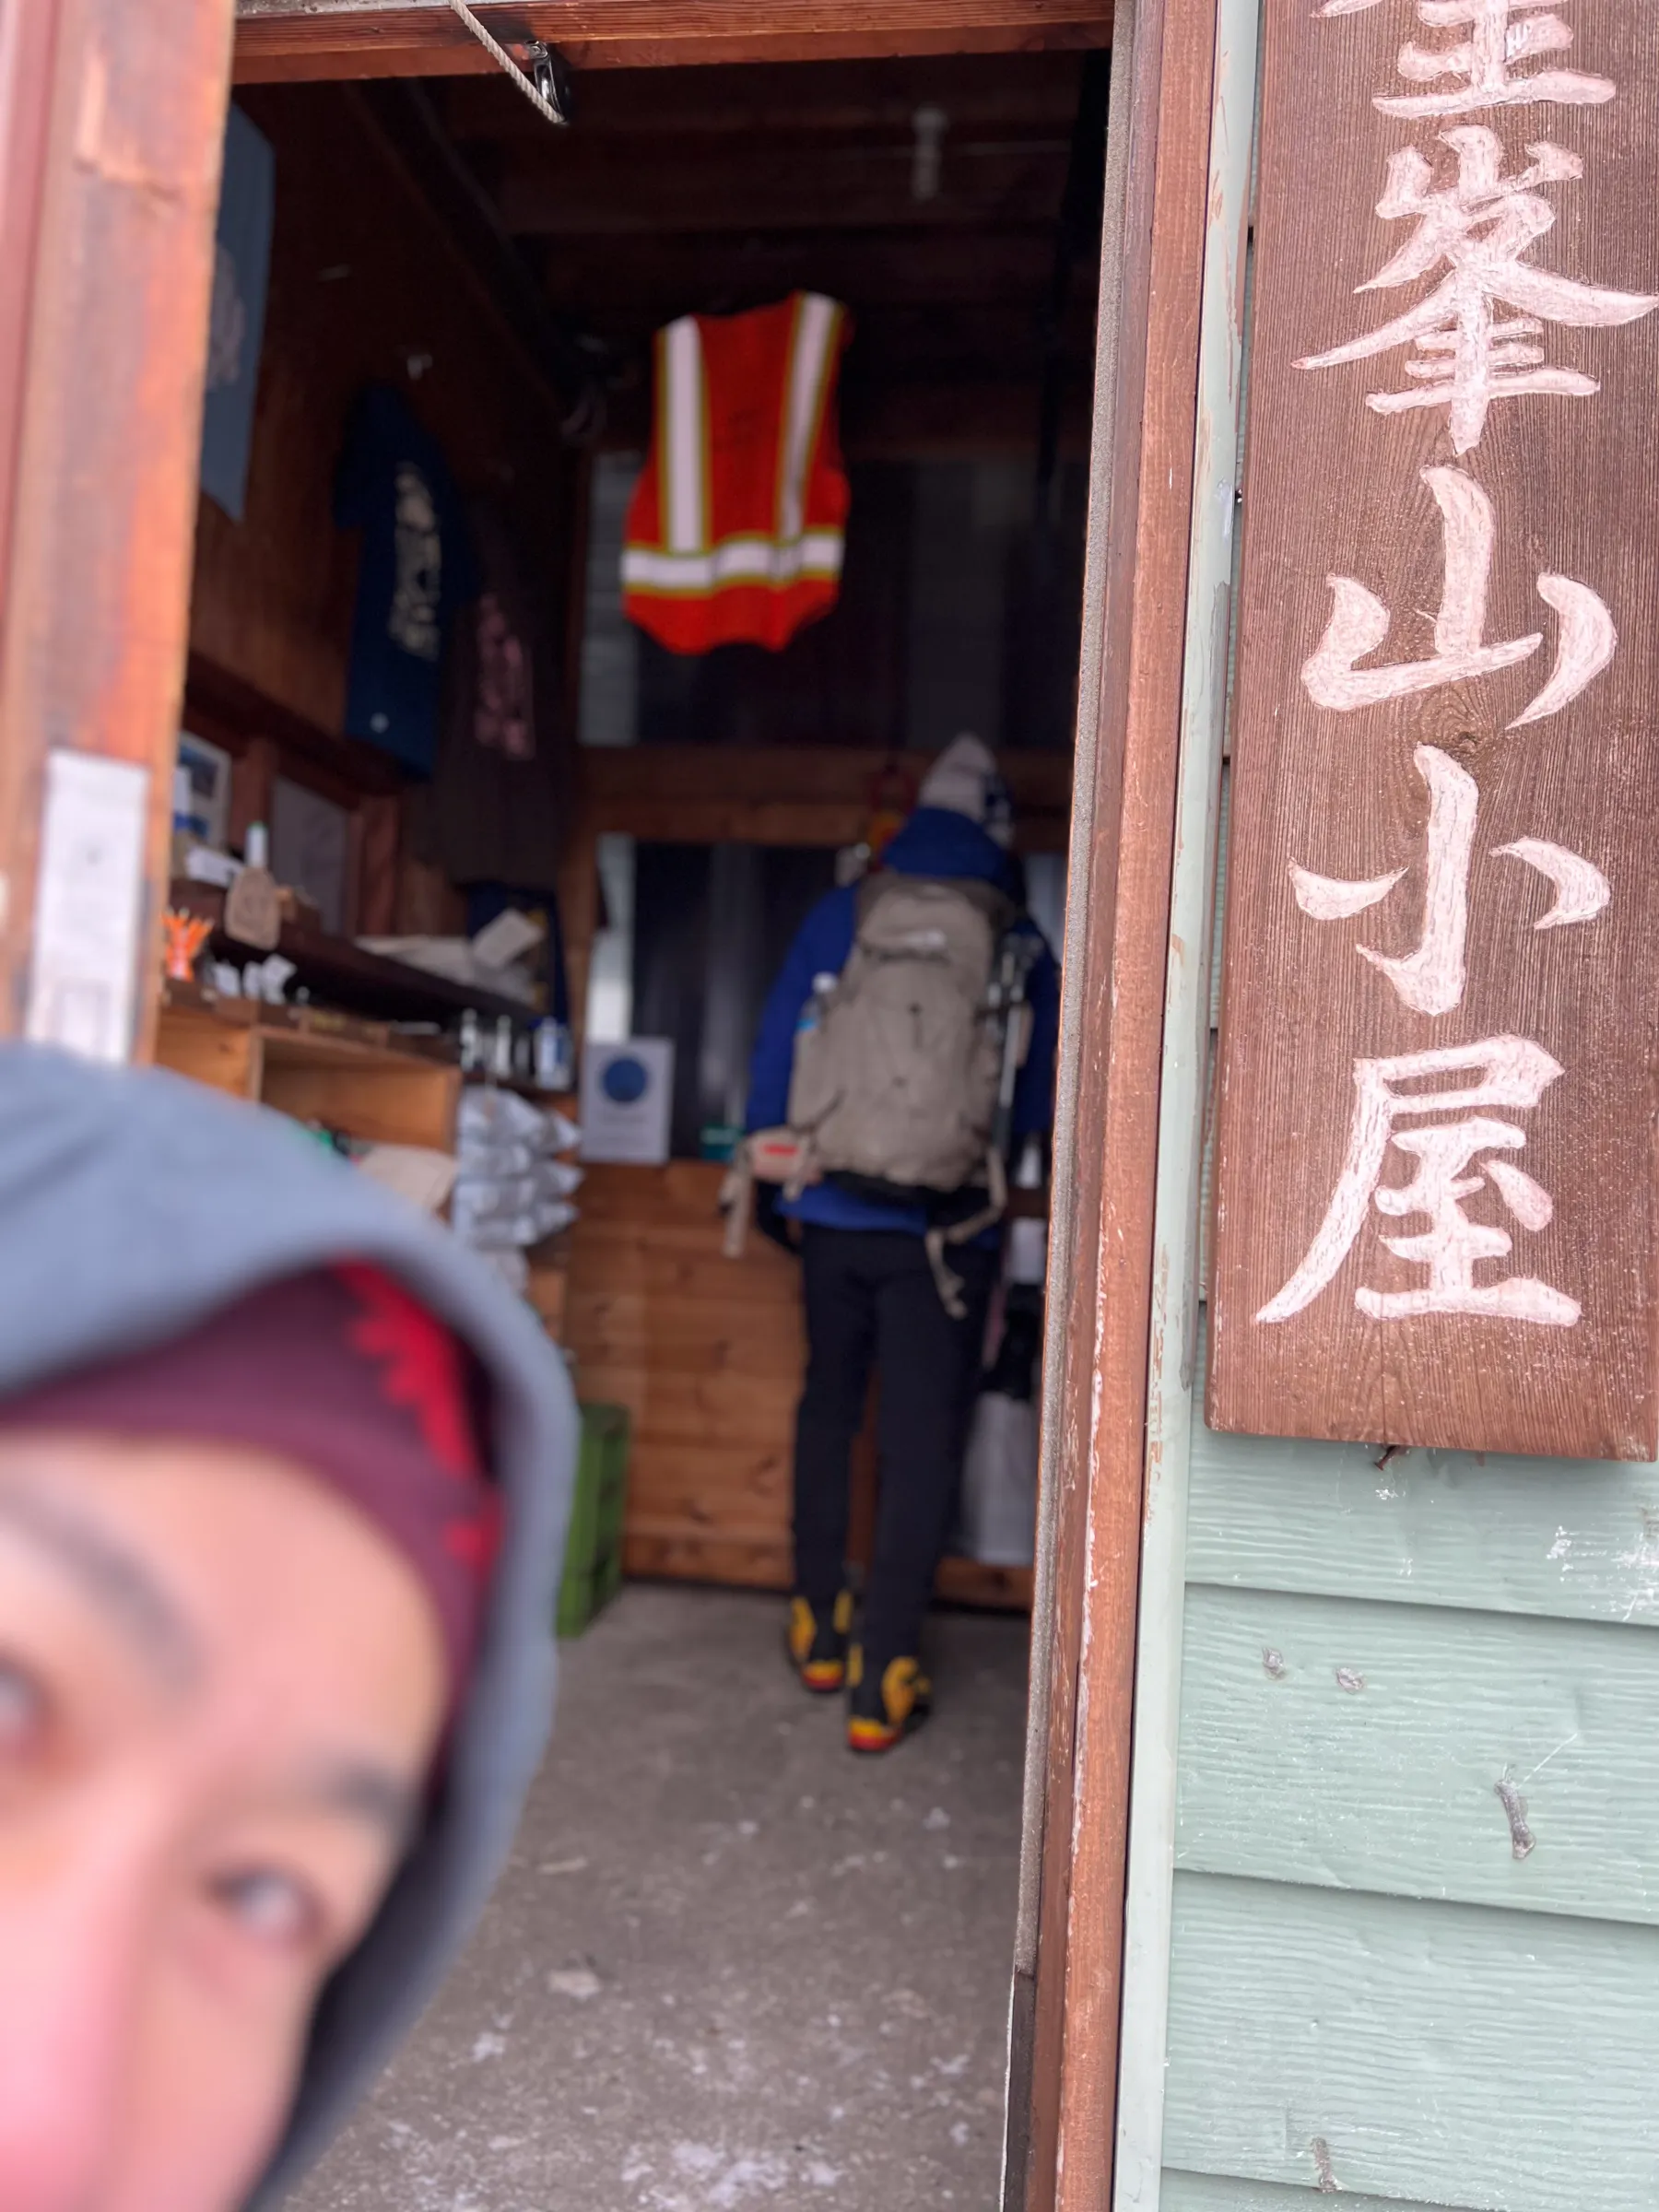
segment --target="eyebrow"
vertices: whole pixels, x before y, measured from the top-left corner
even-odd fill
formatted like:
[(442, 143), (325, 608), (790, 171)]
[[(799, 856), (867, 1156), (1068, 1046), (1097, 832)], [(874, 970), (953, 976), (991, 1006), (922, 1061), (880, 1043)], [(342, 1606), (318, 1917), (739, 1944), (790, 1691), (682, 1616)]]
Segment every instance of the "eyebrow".
[(171, 1594), (139, 1557), (93, 1520), (27, 1486), (0, 1488), (0, 1524), (31, 1543), (69, 1577), (109, 1620), (161, 1684), (175, 1694), (191, 1688), (201, 1676), (204, 1659), (200, 1642)]
[(325, 1764), (308, 1776), (303, 1787), (304, 1797), (325, 1809), (341, 1813), (384, 1832), (394, 1846), (401, 1847), (409, 1841), (416, 1828), (420, 1792), (415, 1784), (370, 1759), (346, 1759)]

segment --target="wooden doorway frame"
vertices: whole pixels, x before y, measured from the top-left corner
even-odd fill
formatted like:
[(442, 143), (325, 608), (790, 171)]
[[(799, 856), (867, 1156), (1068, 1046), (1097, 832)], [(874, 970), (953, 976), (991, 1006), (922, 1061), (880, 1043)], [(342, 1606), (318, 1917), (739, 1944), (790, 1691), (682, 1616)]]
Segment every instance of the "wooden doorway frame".
[[(1174, 851), (1216, 0), (1118, 0), (1064, 1007), (1041, 1546), (1021, 1909), (1015, 1967), (1006, 2212), (1105, 2212), (1112, 2199), (1135, 1636), (1153, 1315), (1159, 1091)], [(0, 286), (0, 1035), (24, 1027), (45, 764), (54, 747), (132, 762), (150, 773), (143, 977), (156, 976), (173, 751), (182, 682), (214, 207), (231, 57), (231, 1), (10, 0), (0, 14), (0, 203), (15, 260)], [(869, 56), (1101, 42), (1103, 0), (481, 0), (506, 35), (550, 37), (583, 65)], [(289, 0), (243, 0), (240, 78), (375, 75), (478, 67), (441, 0), (336, 0), (303, 17)], [(156, 993), (146, 991), (134, 1049), (146, 1050)], [(27, 16), (32, 65), (23, 69), (18, 26)]]
[[(233, 30), (232, 0), (171, 0), (164, 8), (115, 0), (9, 0), (0, 12), (0, 219), (8, 250), (0, 286), (0, 1035), (27, 1028), (37, 865), (50, 754), (62, 749), (149, 771), (138, 933), (147, 978), (157, 973), (187, 620), (215, 220)], [(157, 994), (138, 989), (135, 1050), (147, 1052)]]

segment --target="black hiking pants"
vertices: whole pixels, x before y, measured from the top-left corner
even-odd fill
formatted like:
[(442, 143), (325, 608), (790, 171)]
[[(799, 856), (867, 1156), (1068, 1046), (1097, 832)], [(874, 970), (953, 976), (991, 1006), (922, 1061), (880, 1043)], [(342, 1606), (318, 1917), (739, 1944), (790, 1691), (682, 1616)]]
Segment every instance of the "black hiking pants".
[(863, 1421), (872, 1362), (878, 1376), (878, 1501), (874, 1556), (866, 1585), (864, 1635), (868, 1665), (878, 1672), (894, 1657), (916, 1654), (935, 1575), (948, 1535), (980, 1368), (988, 1304), (996, 1274), (997, 1253), (971, 1246), (951, 1249), (947, 1261), (963, 1281), (967, 1318), (953, 1320), (942, 1303), (921, 1237), (900, 1232), (851, 1230), (806, 1223), (802, 1249), (808, 1360), (797, 1420), (794, 1465), (795, 1587), (822, 1616), (843, 1583), (848, 1533), (851, 1450)]

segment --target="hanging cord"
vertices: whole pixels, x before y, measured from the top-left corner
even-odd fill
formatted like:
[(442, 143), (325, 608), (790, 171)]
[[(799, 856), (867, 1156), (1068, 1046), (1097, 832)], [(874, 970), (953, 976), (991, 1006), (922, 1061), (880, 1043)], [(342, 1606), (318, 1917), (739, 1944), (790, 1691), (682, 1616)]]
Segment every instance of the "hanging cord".
[(497, 40), (465, 0), (446, 0), (453, 12), (547, 122), (558, 127), (567, 126), (570, 117), (556, 102), (559, 88), (548, 50), (539, 42), (530, 50), (539, 83), (520, 67), (507, 49)]

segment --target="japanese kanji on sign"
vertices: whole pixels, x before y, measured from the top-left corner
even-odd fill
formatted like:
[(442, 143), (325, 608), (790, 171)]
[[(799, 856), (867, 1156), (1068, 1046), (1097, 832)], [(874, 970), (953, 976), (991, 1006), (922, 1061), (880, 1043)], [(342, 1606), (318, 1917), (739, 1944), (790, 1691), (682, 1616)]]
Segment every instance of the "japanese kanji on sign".
[(1208, 1418), (1220, 1429), (1472, 1449), (1645, 1459), (1659, 1451), (1656, 1132), (1659, 1060), (1659, 15), (1607, 0), (1268, 0), (1217, 1127)]

